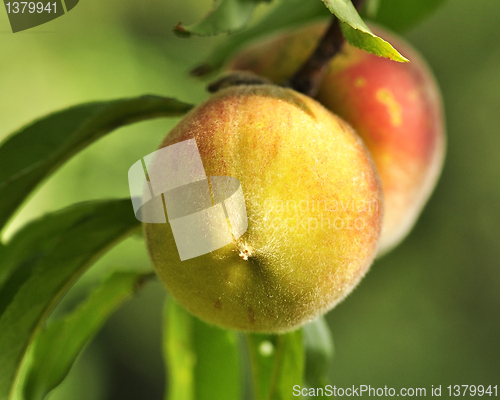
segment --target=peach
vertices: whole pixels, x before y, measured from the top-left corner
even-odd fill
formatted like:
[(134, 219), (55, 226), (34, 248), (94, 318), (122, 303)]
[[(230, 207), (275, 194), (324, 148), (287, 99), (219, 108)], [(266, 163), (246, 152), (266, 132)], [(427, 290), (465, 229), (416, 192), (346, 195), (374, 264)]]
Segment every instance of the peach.
[[(172, 296), (189, 311), (206, 322), (230, 329), (259, 332), (282, 332), (300, 327), (333, 307), (353, 289), (368, 269), (375, 255), (381, 227), (383, 208), (379, 178), (368, 151), (349, 125), (310, 98), (291, 90), (272, 85), (245, 85), (223, 89), (190, 112), (170, 133), (161, 144), (160, 149), (194, 138), (208, 179), (213, 183), (214, 176), (230, 176), (240, 180), (248, 219), (248, 229), (240, 236), (235, 234), (229, 244), (203, 255), (180, 261), (170, 224), (145, 223), (144, 227), (148, 250), (156, 271)], [(147, 171), (168, 180), (168, 173), (157, 158)]]
[[(441, 171), (445, 150), (445, 132), (440, 91), (428, 66), (422, 58), (408, 43), (380, 28), (372, 27), (374, 32), (394, 45), (411, 63), (400, 63), (376, 56), (346, 44), (340, 53), (330, 62), (316, 98), (324, 106), (350, 123), (362, 138), (371, 153), (381, 178), (385, 205), (384, 219), (378, 254), (386, 252), (397, 245), (409, 232), (415, 223), (434, 187)], [(280, 83), (292, 77), (313, 50), (326, 26), (322, 21), (291, 32), (286, 32), (252, 45), (235, 56), (229, 63), (228, 69), (251, 71)]]

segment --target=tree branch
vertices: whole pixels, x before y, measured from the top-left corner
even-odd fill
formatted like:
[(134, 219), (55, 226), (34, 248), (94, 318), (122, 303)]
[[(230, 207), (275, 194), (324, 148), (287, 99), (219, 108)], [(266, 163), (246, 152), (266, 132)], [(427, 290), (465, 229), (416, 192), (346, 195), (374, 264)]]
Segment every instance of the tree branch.
[(329, 62), (338, 52), (341, 49), (344, 39), (340, 26), (340, 22), (334, 15), (327, 30), (319, 42), (315, 50), (311, 56), (301, 67), (290, 80), (290, 86), (297, 91), (310, 96), (314, 96), (317, 92)]

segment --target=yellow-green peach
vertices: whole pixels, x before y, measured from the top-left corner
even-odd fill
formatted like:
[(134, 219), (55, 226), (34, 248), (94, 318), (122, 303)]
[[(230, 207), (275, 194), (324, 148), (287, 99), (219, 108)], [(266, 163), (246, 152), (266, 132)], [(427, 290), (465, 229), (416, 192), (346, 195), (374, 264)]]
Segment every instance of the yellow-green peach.
[[(246, 205), (248, 228), (242, 236), (216, 251), (180, 262), (170, 224), (144, 224), (147, 247), (155, 269), (171, 295), (190, 312), (206, 322), (230, 329), (259, 332), (283, 332), (297, 328), (329, 310), (349, 293), (366, 273), (375, 255), (381, 227), (383, 208), (379, 178), (370, 156), (363, 143), (348, 124), (315, 101), (292, 90), (270, 85), (230, 87), (222, 90), (194, 109), (174, 128), (161, 144), (160, 148), (195, 138), (207, 176), (232, 176), (240, 181)], [(154, 160), (150, 168), (161, 170), (160, 164)]]

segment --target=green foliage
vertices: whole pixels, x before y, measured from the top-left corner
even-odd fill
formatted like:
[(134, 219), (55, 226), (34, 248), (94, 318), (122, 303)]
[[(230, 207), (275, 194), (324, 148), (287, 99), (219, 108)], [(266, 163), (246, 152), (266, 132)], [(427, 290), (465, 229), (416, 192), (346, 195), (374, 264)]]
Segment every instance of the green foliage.
[[(63, 380), (78, 355), (115, 309), (135, 291), (147, 275), (136, 273), (116, 273), (93, 288), (88, 298), (70, 314), (44, 327), (50, 312), (71, 286), (97, 258), (119, 241), (139, 230), (129, 199), (82, 203), (33, 221), (18, 231), (8, 243), (0, 243), (0, 400), (12, 400), (15, 390), (22, 389), (26, 399), (42, 399)], [(17, 131), (0, 145), (0, 231), (35, 188), (76, 153), (113, 130), (134, 122), (160, 117), (177, 117), (189, 111), (193, 106), (170, 98), (155, 96), (143, 96), (135, 98), (88, 103), (69, 108), (41, 118)], [(258, 4), (267, 0), (216, 0), (213, 9), (199, 22), (188, 26), (176, 25), (175, 32), (182, 36), (208, 36), (239, 31), (219, 44), (193, 73), (202, 76), (219, 69), (235, 50), (257, 37), (335, 14), (341, 20), (344, 35), (351, 44), (370, 52), (399, 61), (407, 61), (391, 45), (373, 34), (362, 20), (350, 0), (288, 0), (277, 1), (262, 18), (246, 29)], [(206, 400), (210, 399), (235, 400), (243, 397), (241, 348), (238, 333), (207, 325), (191, 315), (170, 299), (165, 308), (164, 355), (168, 368), (167, 400)], [(246, 343), (253, 376), (253, 393), (256, 400), (292, 399), (292, 386), (304, 383), (312, 388), (327, 385), (328, 371), (334, 352), (330, 331), (324, 319), (320, 318), (299, 330), (281, 335), (246, 334)], [(361, 15), (397, 31), (407, 29), (440, 5), (445, 0), (370, 0)], [(22, 372), (24, 386), (18, 387)]]
[(179, 116), (190, 110), (191, 106), (173, 99), (156, 96), (142, 96), (137, 98), (91, 103), (76, 106), (50, 115), (38, 120), (16, 132), (3, 142), (0, 148), (0, 223), (0, 230), (33, 189), (56, 169), (75, 154), (111, 131), (124, 125), (143, 120), (159, 117)]
[(238, 335), (234, 332), (208, 325), (194, 317), (183, 308), (170, 298), (165, 308), (164, 345), (164, 352), (167, 365), (169, 388), (166, 396), (166, 400), (211, 400), (216, 395), (217, 399), (226, 400), (241, 400), (240, 367)]
[(401, 62), (407, 62), (410, 61), (403, 56), (387, 42), (381, 38), (374, 35), (367, 27), (366, 30), (359, 28), (353, 28), (352, 25), (343, 23), (342, 25), (342, 29), (344, 36), (349, 43), (356, 47), (379, 56), (384, 57)]
[(259, 2), (268, 0), (216, 0), (212, 10), (200, 21), (191, 25), (184, 26), (180, 23), (174, 27), (174, 32), (180, 36), (187, 37), (192, 35), (201, 36), (211, 36), (223, 33), (232, 33), (245, 27), (250, 21), (255, 8)]
[(193, 70), (192, 74), (196, 76), (206, 76), (216, 71), (221, 68), (226, 60), (240, 47), (261, 36), (272, 33), (278, 30), (300, 25), (312, 20), (323, 17), (328, 17), (329, 12), (319, 0), (283, 0), (254, 25), (242, 32), (231, 35), (225, 40), (214, 48), (204, 62)]
[(105, 280), (94, 287), (87, 299), (68, 315), (52, 323), (37, 335), (32, 346), (33, 355), (26, 372), (26, 381), (24, 389), (24, 398), (32, 400), (43, 400), (50, 391), (63, 381), (80, 352), (88, 342), (92, 339), (116, 308), (132, 295), (146, 280), (155, 275), (136, 272), (115, 272)]
[[(164, 353), (167, 366), (167, 380), (169, 384), (165, 400), (211, 400), (216, 395), (218, 399), (233, 400), (242, 399), (240, 347), (237, 333), (208, 325), (193, 316), (170, 298), (165, 306), (164, 345)], [(302, 329), (281, 335), (245, 334), (250, 363), (253, 376), (253, 392), (255, 400), (292, 399), (292, 385), (302, 384), (305, 359)], [(322, 344), (310, 342), (325, 338), (323, 322), (314, 322), (309, 329), (308, 354), (311, 358), (310, 363), (314, 368), (311, 373), (324, 373), (324, 361), (331, 356), (330, 347), (331, 343)]]
[[(19, 372), (27, 350), (51, 310), (77, 278), (108, 248), (141, 227), (131, 212), (129, 199), (104, 202), (84, 203), (44, 217), (29, 224), (19, 231), (7, 245), (0, 245), (0, 399), (8, 399), (12, 397)], [(5, 224), (22, 202), (37, 185), (76, 153), (114, 129), (137, 121), (163, 116), (178, 116), (188, 111), (192, 106), (172, 99), (155, 96), (143, 96), (135, 98), (79, 105), (53, 114), (38, 120), (10, 136), (0, 147), (0, 195), (3, 200), (0, 204), (0, 227)], [(66, 359), (57, 357), (54, 375), (37, 378), (35, 369), (29, 377), (28, 392), (40, 399), (63, 378), (72, 362), (87, 340), (100, 325), (99, 314), (93, 313), (95, 328), (81, 331), (81, 337), (73, 336), (68, 344), (74, 352), (69, 352)], [(44, 335), (42, 342), (51, 340), (58, 328), (54, 328)], [(104, 306), (101, 311), (103, 319), (108, 315)], [(73, 318), (85, 318), (83, 313)], [(61, 326), (69, 326), (61, 322)]]
[(303, 333), (301, 329), (287, 333), (278, 335), (246, 334), (247, 341), (254, 382), (254, 398), (257, 400), (280, 400), (293, 399), (294, 397), (291, 389), (294, 385), (301, 384), (303, 380), (304, 362)]
[[(328, 9), (327, 11), (319, 0), (280, 0), (277, 5), (253, 25), (246, 29), (230, 36), (216, 46), (202, 64), (193, 69), (192, 74), (196, 76), (206, 76), (220, 69), (228, 58), (241, 47), (258, 38), (282, 29), (292, 28), (329, 15), (329, 10), (345, 23), (341, 26), (345, 37), (352, 45), (378, 55), (400, 61), (408, 61), (387, 42), (373, 34), (363, 21), (350, 1), (338, 0), (323, 0)], [(414, 25), (446, 0), (411, 0), (403, 2), (399, 0), (370, 0), (364, 8), (362, 15), (367, 18), (396, 31), (401, 31)]]
[(1, 268), (0, 283), (0, 399), (10, 399), (13, 393), (14, 384), (29, 345), (33, 342), (34, 336), (41, 327), (48, 314), (72, 284), (97, 258), (114, 244), (140, 228), (140, 224), (130, 210), (130, 200), (123, 200), (92, 202), (83, 203), (46, 216), (29, 224), (17, 233), (7, 245), (0, 261)]

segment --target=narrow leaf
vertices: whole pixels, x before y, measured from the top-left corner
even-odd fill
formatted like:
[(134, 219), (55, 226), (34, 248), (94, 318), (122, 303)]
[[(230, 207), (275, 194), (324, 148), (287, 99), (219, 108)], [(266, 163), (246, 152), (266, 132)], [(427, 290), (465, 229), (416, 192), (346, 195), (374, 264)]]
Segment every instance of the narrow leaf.
[(322, 316), (314, 321), (304, 326), (304, 345), (306, 354), (305, 377), (306, 384), (310, 387), (316, 388), (321, 387), (325, 387), (328, 383), (328, 373), (334, 354), (334, 346), (329, 326)]
[(373, 12), (368, 6), (366, 9), (366, 16), (372, 20), (385, 26), (396, 32), (401, 32), (410, 28), (415, 25), (434, 11), (447, 0), (407, 0), (403, 1), (399, 0), (376, 0), (379, 2), (378, 7), (374, 7)]
[(192, 106), (173, 99), (156, 96), (142, 96), (135, 98), (91, 103), (80, 105), (48, 115), (17, 131), (3, 142), (0, 147), (0, 225), (0, 230), (33, 189), (73, 155), (111, 131), (127, 124), (151, 118), (180, 116), (190, 110)]
[(168, 390), (166, 394), (166, 400), (210, 400), (215, 398), (222, 400), (237, 400), (241, 399), (240, 365), (238, 339), (238, 333), (208, 325), (194, 317), (172, 299), (168, 299), (165, 316), (164, 353), (167, 366), (168, 380)]
[(14, 236), (6, 246), (0, 269), (0, 400), (11, 399), (13, 390), (25, 353), (50, 311), (77, 278), (103, 253), (113, 245), (140, 228), (140, 223), (135, 219), (129, 199), (82, 203), (48, 215), (27, 225)]
[(403, 56), (387, 42), (374, 34), (370, 30), (360, 17), (356, 9), (350, 0), (323, 0), (326, 6), (339, 20), (343, 22), (342, 26), (342, 30), (347, 41), (352, 45), (359, 48), (379, 56), (385, 57), (400, 62), (407, 62), (408, 60)]
[(196, 361), (196, 356), (192, 341), (193, 320), (192, 316), (183, 309), (174, 301), (170, 299), (166, 303), (164, 315), (164, 336), (163, 343), (164, 357), (167, 369), (167, 381), (168, 385), (165, 398), (167, 400), (194, 400), (194, 386), (195, 382), (194, 373), (194, 369)]
[(257, 400), (285, 400), (295, 398), (293, 394), (293, 385), (302, 385), (304, 369), (304, 362), (303, 333), (301, 329), (286, 334), (276, 335), (246, 334), (254, 382), (254, 398)]
[(180, 36), (188, 37), (192, 35), (201, 36), (212, 36), (224, 33), (232, 33), (245, 27), (250, 21), (255, 8), (259, 2), (267, 0), (216, 0), (212, 9), (201, 21), (187, 26), (184, 26), (180, 23), (174, 27), (174, 32)]
[(38, 334), (33, 344), (33, 357), (28, 369), (24, 392), (25, 399), (33, 400), (43, 400), (48, 393), (62, 382), (68, 373), (72, 365), (86, 344), (92, 339), (112, 313), (142, 285), (152, 275), (136, 272), (116, 272), (94, 288), (89, 297), (70, 314), (52, 323)]
[(277, 30), (299, 25), (319, 17), (324, 17), (330, 15), (320, 1), (316, 0), (284, 0), (280, 3), (253, 26), (241, 32), (229, 36), (211, 52), (207, 59), (199, 66), (192, 71), (192, 74), (196, 76), (206, 76), (216, 71), (222, 67), (224, 63), (238, 48), (256, 38), (273, 32)]

